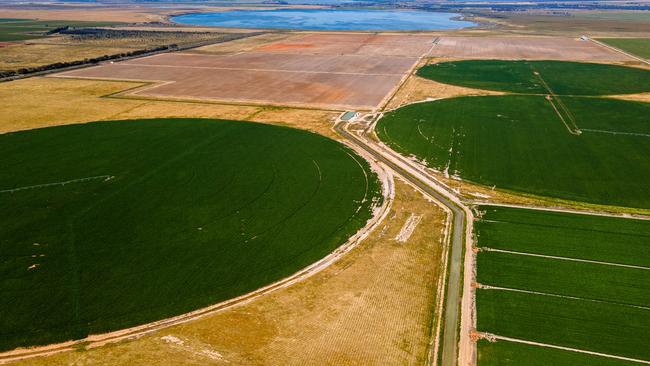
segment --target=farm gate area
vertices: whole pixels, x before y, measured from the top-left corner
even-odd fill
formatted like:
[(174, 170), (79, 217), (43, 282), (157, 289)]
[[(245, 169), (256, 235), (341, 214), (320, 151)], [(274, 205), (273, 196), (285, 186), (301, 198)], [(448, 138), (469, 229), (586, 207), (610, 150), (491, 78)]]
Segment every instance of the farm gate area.
[(296, 34), (283, 40), (260, 45), (250, 50), (225, 54), (207, 54), (198, 49), (194, 52), (168, 53), (61, 73), (56, 77), (149, 81), (154, 85), (133, 91), (131, 95), (154, 97), (202, 99), (241, 103), (261, 103), (339, 109), (372, 109), (381, 104), (384, 99), (401, 81), (422, 55), (426, 54), (433, 45), (433, 37), (412, 35), (313, 34)]
[(474, 228), (478, 241), (476, 294), (478, 353), (479, 366), (494, 365), (549, 365), (637, 365), (650, 363), (650, 288), (649, 221), (645, 220), (490, 206), (482, 206)]

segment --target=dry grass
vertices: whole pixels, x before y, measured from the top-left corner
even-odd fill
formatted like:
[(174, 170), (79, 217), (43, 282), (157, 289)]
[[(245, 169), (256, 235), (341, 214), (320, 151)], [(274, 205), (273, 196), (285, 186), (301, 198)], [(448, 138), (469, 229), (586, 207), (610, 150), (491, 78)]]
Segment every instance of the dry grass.
[[(25, 362), (29, 365), (95, 364), (104, 365), (128, 364), (133, 365), (168, 364), (172, 365), (229, 364), (263, 364), (267, 365), (310, 364), (382, 365), (389, 364), (411, 365), (423, 363), (429, 339), (429, 326), (435, 301), (436, 281), (439, 276), (445, 213), (406, 184), (398, 181), (396, 185), (396, 198), (388, 220), (357, 248), (338, 262), (307, 280), (259, 299), (251, 303), (182, 325), (169, 328), (135, 340), (84, 351), (66, 353)], [(423, 217), (408, 241), (403, 243), (393, 240), (412, 213)], [(173, 336), (184, 344), (165, 341), (164, 336)]]
[(84, 80), (36, 77), (0, 84), (0, 98), (3, 102), (3, 106), (0, 110), (0, 133), (48, 126), (99, 120), (170, 117), (193, 117), (247, 120), (287, 125), (333, 136), (331, 129), (332, 121), (338, 114), (326, 111), (316, 110), (208, 103), (149, 99), (107, 98), (103, 96), (144, 85), (136, 82), (127, 82)]
[(630, 94), (622, 95), (617, 95), (609, 96), (612, 98), (627, 100), (638, 101), (643, 102), (650, 103), (650, 92), (645, 92), (647, 93)]
[(132, 51), (129, 47), (112, 47), (80, 44), (76, 45), (54, 44), (49, 44), (43, 43), (35, 44), (29, 43), (15, 45), (8, 47), (4, 47), (0, 48), (0, 70), (13, 70), (50, 64), (60, 62), (82, 60), (86, 58), (90, 58)]
[(388, 104), (386, 109), (391, 110), (410, 103), (427, 100), (447, 98), (468, 95), (492, 95), (503, 94), (496, 92), (462, 87), (445, 84), (415, 76), (413, 76), (406, 81)]
[(0, 12), (4, 18), (19, 18), (49, 20), (71, 20), (125, 22), (142, 22), (163, 21), (166, 17), (166, 13), (170, 13), (169, 9), (165, 12), (154, 9), (142, 7), (126, 7), (104, 8), (89, 6), (84, 7), (80, 6), (71, 7), (65, 6), (58, 6), (47, 9), (20, 9), (13, 7), (4, 8), (0, 7)]
[(8, 47), (0, 47), (0, 70), (13, 70), (62, 62), (74, 61), (114, 54), (125, 53), (130, 51), (157, 47), (158, 46), (175, 44), (180, 45), (197, 43), (211, 40), (217, 41), (226, 34), (216, 33), (174, 32), (158, 32), (152, 34), (106, 38), (94, 38), (86, 36), (72, 35), (49, 37), (28, 41)]

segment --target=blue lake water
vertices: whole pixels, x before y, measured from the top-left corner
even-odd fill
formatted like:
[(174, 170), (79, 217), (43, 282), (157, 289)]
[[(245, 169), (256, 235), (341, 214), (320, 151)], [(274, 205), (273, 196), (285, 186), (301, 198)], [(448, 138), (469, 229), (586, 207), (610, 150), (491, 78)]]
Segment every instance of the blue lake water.
[(460, 16), (461, 14), (406, 10), (349, 10), (327, 9), (280, 9), (278, 10), (237, 10), (221, 12), (188, 14), (171, 17), (172, 21), (179, 23), (204, 26), (213, 26), (235, 28), (288, 29), (305, 30), (368, 30), (372, 31), (391, 30), (444, 30), (464, 28), (476, 25), (472, 22), (452, 19)]

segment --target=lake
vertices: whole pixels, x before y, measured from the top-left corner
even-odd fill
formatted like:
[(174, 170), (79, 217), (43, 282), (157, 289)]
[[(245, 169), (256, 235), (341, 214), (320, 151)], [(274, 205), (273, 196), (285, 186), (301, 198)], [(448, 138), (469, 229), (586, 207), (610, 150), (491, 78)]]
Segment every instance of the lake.
[(286, 29), (305, 30), (357, 30), (380, 31), (394, 30), (398, 31), (419, 30), (444, 30), (457, 29), (474, 26), (473, 22), (453, 19), (460, 17), (461, 14), (410, 10), (363, 10), (359, 9), (349, 10), (327, 9), (279, 9), (277, 10), (237, 10), (220, 12), (187, 14), (172, 17), (171, 20), (178, 23), (202, 26), (212, 26), (234, 28)]

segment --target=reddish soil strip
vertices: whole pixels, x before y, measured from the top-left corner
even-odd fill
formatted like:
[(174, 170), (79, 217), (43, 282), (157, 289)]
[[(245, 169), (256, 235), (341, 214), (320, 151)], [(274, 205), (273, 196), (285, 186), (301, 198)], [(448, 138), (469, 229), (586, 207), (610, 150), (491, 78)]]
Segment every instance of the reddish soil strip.
[(0, 48), (9, 46), (17, 44), (18, 43), (12, 42), (0, 42)]
[(293, 37), (283, 41), (257, 47), (256, 51), (273, 52), (291, 52), (302, 51), (302, 53), (339, 55), (348, 54), (374, 56), (394, 56), (417, 57), (425, 53), (431, 48), (433, 37), (416, 35), (379, 35), (357, 34), (307, 34), (303, 36)]
[(573, 38), (561, 38), (555, 37), (551, 38), (535, 37), (441, 37), (437, 45), (433, 50), (432, 56), (441, 57), (479, 59), (518, 59), (580, 61), (631, 61), (632, 59), (619, 53), (598, 46), (591, 42)]

